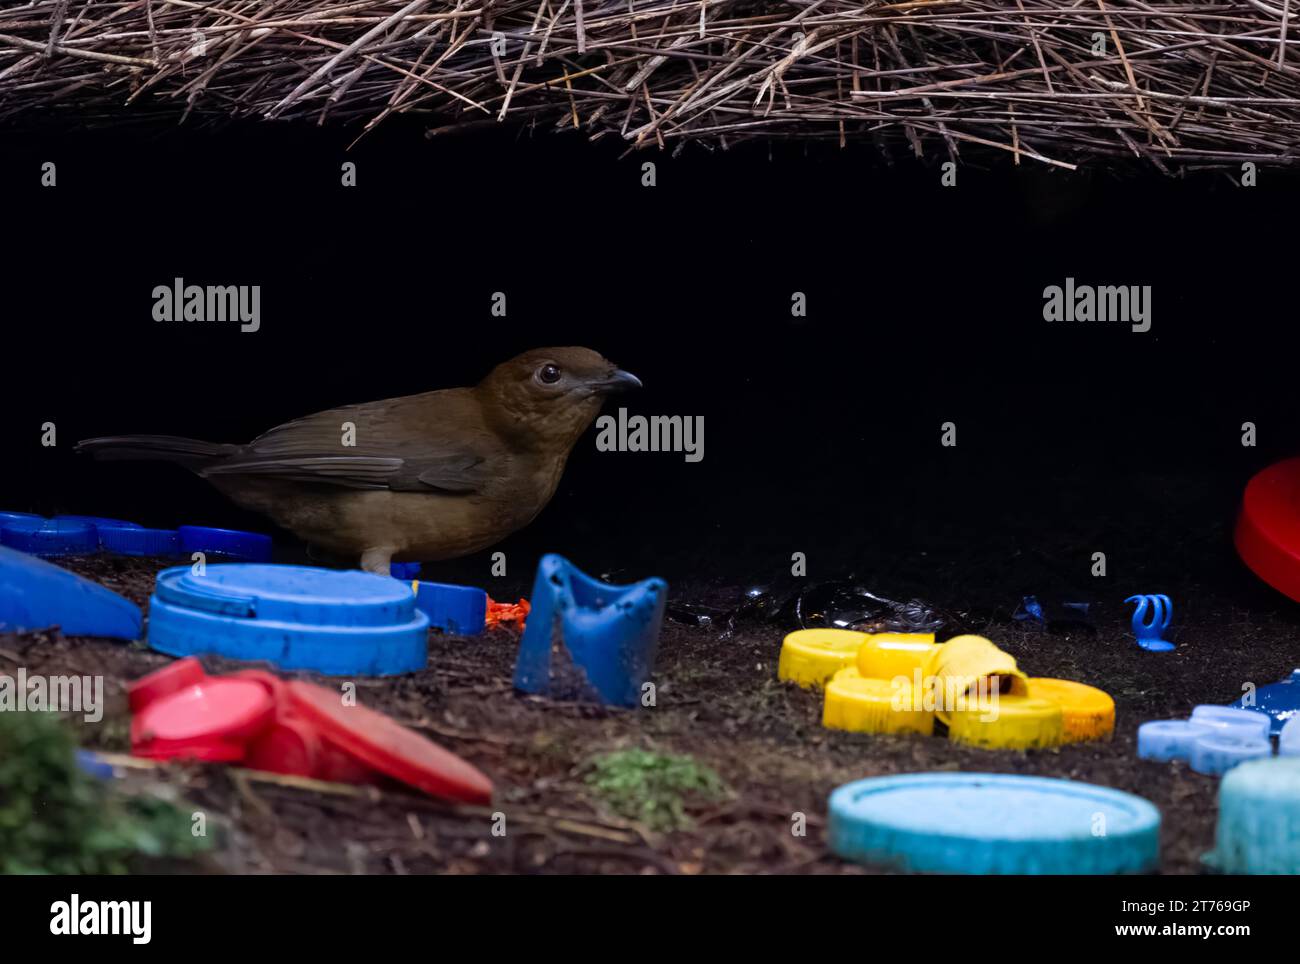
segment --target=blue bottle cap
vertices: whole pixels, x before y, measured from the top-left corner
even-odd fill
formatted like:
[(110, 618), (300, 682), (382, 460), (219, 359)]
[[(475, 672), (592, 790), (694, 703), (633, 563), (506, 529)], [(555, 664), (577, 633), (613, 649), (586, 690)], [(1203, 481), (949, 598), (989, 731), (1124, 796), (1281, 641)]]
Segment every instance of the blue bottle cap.
[(181, 543), (178, 530), (156, 529), (135, 526), (123, 527), (100, 525), (97, 529), (101, 548), (107, 552), (133, 556), (174, 556), (182, 554)]
[(1137, 738), (1137, 751), (1139, 758), (1164, 762), (1176, 760), (1187, 762), (1190, 758), (1195, 740), (1214, 731), (1209, 725), (1185, 720), (1162, 720), (1144, 723), (1139, 726)]
[(58, 625), (67, 636), (98, 636), (135, 640), (141, 636), (142, 616), (138, 606), (106, 588), (29, 554), (0, 547), (0, 631), (36, 630)]
[(390, 564), (390, 573), (393, 577), (403, 581), (409, 582), (415, 580), (418, 576), (421, 570), (421, 564), (417, 562), (403, 563), (394, 562)]
[(0, 511), (0, 527), (10, 522), (31, 521), (37, 521), (44, 520), (42, 516), (35, 514), (18, 512)]
[(1210, 704), (1203, 704), (1195, 706), (1190, 717), (1193, 722), (1222, 729), (1241, 729), (1262, 739), (1267, 739), (1270, 734), (1272, 721), (1268, 715), (1254, 710)]
[(222, 564), (203, 567), (201, 576), (189, 565), (166, 569), (158, 574), (150, 610), (148, 641), (155, 650), (177, 657), (210, 653), (234, 659), (266, 661), (281, 669), (307, 669), (330, 675), (392, 675), (426, 668), (429, 619), (417, 609), (409, 586), (390, 578), (356, 570), (338, 571), (308, 567), (254, 564)]
[(832, 851), (849, 860), (894, 866), (912, 872), (979, 874), (1096, 874), (1141, 873), (1153, 870), (1158, 862), (1159, 812), (1149, 801), (1133, 795), (1086, 783), (1030, 776), (971, 773), (922, 773), (870, 778), (838, 787), (830, 796), (829, 840)]
[(97, 528), (108, 526), (121, 527), (139, 527), (135, 522), (105, 517), (61, 514), (54, 517), (54, 521), (82, 522)]
[(457, 635), (475, 635), (484, 631), (486, 623), (487, 595), (485, 591), (477, 588), (420, 581), (416, 583), (416, 605), (427, 616), (432, 627)]
[(0, 526), (0, 542), (8, 547), (40, 556), (56, 556), (94, 554), (99, 548), (98, 537), (94, 527), (86, 523), (38, 519), (7, 522)]
[(178, 531), (184, 553), (189, 554), (196, 552), (249, 562), (270, 562), (272, 555), (272, 543), (270, 537), (257, 533), (198, 526), (181, 526)]
[(1273, 756), (1272, 742), (1266, 737), (1262, 738), (1244, 730), (1230, 728), (1200, 736), (1194, 741), (1189, 762), (1194, 771), (1205, 775), (1219, 776), (1246, 760)]

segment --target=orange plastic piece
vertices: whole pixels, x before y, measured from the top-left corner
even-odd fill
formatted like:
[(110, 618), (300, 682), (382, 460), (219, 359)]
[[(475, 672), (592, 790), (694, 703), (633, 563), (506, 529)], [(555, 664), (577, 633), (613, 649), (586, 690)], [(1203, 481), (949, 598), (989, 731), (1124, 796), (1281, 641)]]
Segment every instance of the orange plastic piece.
[(486, 628), (491, 629), (504, 625), (514, 625), (522, 631), (531, 606), (527, 599), (521, 598), (515, 604), (495, 602), (489, 595), (485, 620)]

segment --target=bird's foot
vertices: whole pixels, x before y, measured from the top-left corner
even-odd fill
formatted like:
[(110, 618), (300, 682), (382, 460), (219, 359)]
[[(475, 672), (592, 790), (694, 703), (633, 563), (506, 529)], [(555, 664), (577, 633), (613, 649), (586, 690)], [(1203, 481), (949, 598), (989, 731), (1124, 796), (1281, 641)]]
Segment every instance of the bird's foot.
[(392, 546), (366, 549), (361, 558), (360, 565), (363, 570), (386, 576), (391, 575), (391, 561), (395, 550)]

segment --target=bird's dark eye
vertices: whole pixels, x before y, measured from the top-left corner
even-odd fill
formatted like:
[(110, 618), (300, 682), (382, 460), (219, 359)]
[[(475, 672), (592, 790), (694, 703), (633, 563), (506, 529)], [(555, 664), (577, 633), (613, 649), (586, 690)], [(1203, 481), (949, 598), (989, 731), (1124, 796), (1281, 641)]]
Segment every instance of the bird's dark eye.
[(558, 366), (551, 364), (545, 364), (538, 370), (537, 375), (538, 379), (543, 383), (548, 384), (553, 384), (559, 381), (561, 377), (561, 371)]

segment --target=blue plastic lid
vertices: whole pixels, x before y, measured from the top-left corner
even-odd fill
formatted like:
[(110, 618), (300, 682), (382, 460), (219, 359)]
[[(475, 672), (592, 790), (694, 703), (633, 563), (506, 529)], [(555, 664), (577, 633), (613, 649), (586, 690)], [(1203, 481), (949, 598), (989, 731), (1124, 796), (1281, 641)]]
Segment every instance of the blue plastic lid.
[(180, 536), (177, 530), (155, 529), (136, 526), (119, 526), (99, 525), (97, 529), (101, 548), (108, 552), (133, 556), (174, 556), (182, 553)]
[(487, 595), (484, 590), (462, 586), (421, 581), (417, 584), (416, 605), (427, 616), (432, 627), (457, 635), (475, 635), (482, 632), (486, 626)]
[(81, 522), (37, 519), (5, 522), (0, 527), (0, 543), (11, 548), (41, 556), (54, 556), (92, 554), (98, 550), (99, 544), (96, 529), (91, 525)]
[(417, 562), (405, 563), (394, 562), (390, 564), (390, 573), (393, 577), (403, 581), (409, 582), (415, 579), (419, 574), (421, 570), (421, 564)]
[(1148, 872), (1157, 865), (1160, 815), (1155, 806), (1141, 797), (1090, 784), (1042, 777), (972, 773), (922, 773), (865, 779), (839, 787), (830, 795), (830, 849), (845, 859), (896, 866), (914, 872), (981, 874), (1103, 874)]
[(140, 638), (142, 625), (141, 611), (138, 606), (106, 588), (26, 553), (0, 547), (0, 631), (17, 631), (42, 629), (58, 625), (66, 635), (100, 636), (133, 640)]
[(272, 557), (272, 542), (269, 536), (250, 532), (198, 526), (181, 526), (178, 531), (184, 553), (189, 554), (197, 552), (250, 562), (269, 562)]
[(1193, 743), (1190, 758), (1190, 766), (1196, 772), (1207, 775), (1218, 776), (1247, 760), (1273, 756), (1272, 744), (1267, 736), (1261, 737), (1242, 728), (1229, 728), (1199, 736)]
[(410, 586), (390, 578), (357, 570), (339, 571), (308, 567), (255, 564), (229, 564), (205, 566), (201, 576), (189, 566), (172, 567), (159, 573), (151, 602), (148, 643), (157, 650), (177, 657), (210, 653), (234, 659), (266, 661), (282, 669), (308, 669), (331, 675), (389, 675), (423, 669), (427, 661), (428, 618), (416, 608)]

